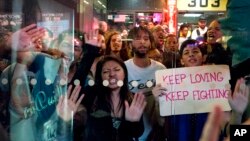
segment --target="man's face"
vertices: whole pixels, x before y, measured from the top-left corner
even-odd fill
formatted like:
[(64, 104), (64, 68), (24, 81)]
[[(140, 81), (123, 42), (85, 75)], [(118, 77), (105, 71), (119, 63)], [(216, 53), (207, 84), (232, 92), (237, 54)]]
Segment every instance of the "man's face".
[(199, 27), (202, 29), (204, 29), (206, 26), (206, 20), (200, 20), (198, 23)]
[(141, 58), (145, 58), (149, 49), (151, 46), (151, 42), (149, 36), (149, 34), (143, 31), (139, 31), (138, 35), (133, 39), (132, 44), (132, 48), (136, 56)]
[(149, 22), (147, 26), (149, 30), (153, 29), (154, 25), (154, 23), (153, 22)]
[(164, 38), (165, 34), (163, 30), (158, 30), (160, 31), (155, 31), (153, 34), (155, 41), (157, 47), (162, 47), (164, 43)]
[(115, 53), (120, 52), (120, 51), (122, 48), (122, 40), (120, 35), (118, 34), (116, 34), (112, 36), (111, 39), (110, 45), (111, 49), (111, 51)]

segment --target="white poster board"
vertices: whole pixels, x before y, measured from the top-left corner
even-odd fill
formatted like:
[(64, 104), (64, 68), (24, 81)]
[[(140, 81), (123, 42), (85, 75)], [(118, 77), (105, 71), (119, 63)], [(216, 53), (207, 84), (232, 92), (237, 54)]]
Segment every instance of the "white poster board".
[(179, 115), (183, 114), (202, 113), (211, 112), (215, 104), (216, 105), (220, 105), (225, 112), (231, 110), (230, 106), (228, 102), (228, 96), (231, 94), (229, 81), (230, 77), (229, 67), (226, 65), (208, 65), (206, 66), (190, 67), (170, 69), (160, 70), (156, 72), (156, 84), (160, 84), (168, 90), (159, 98), (160, 110), (160, 115), (162, 116)]

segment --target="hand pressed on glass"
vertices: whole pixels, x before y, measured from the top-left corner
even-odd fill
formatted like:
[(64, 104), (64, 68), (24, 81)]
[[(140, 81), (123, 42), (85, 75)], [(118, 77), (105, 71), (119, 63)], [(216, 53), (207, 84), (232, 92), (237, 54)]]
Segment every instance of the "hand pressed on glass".
[(85, 95), (81, 95), (79, 99), (78, 97), (80, 92), (81, 86), (79, 85), (75, 86), (74, 90), (72, 92), (72, 85), (70, 85), (68, 89), (68, 91), (66, 95), (60, 97), (56, 108), (58, 116), (63, 119), (63, 120), (67, 122), (68, 121), (72, 119), (73, 119), (74, 114), (76, 113), (77, 109), (79, 106), (84, 96)]
[(101, 47), (101, 42), (102, 41), (98, 40), (98, 29), (95, 29), (86, 34), (84, 36), (86, 44), (89, 44), (94, 46)]
[(133, 100), (130, 106), (126, 100), (125, 103), (125, 119), (129, 121), (134, 122), (139, 121), (142, 115), (146, 105), (145, 96), (144, 97), (143, 93), (136, 93), (134, 96)]
[(247, 85), (246, 87), (245, 80), (242, 78), (238, 80), (236, 84), (234, 92), (232, 96), (232, 97), (229, 98), (229, 103), (233, 111), (234, 111), (240, 114), (244, 114), (243, 113), (245, 110), (247, 106), (249, 97), (249, 89)]
[(42, 38), (45, 34), (45, 30), (44, 29), (40, 27), (36, 27), (36, 24), (32, 24), (30, 25), (25, 27), (13, 33), (9, 42), (11, 42), (12, 46), (13, 49), (19, 51), (23, 51), (34, 50), (35, 45), (34, 44), (37, 40)]

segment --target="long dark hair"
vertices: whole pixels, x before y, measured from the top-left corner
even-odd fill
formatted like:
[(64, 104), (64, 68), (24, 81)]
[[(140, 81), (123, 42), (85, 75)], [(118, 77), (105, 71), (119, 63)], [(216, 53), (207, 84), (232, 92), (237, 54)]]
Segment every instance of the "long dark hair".
[[(120, 35), (120, 32), (116, 31), (111, 31), (113, 32), (110, 32), (106, 40), (106, 46), (105, 55), (110, 55), (111, 53), (111, 38), (115, 35)], [(129, 59), (128, 52), (126, 48), (126, 42), (122, 41), (122, 47), (120, 51), (120, 58), (124, 61), (128, 60)]]
[(95, 78), (95, 83), (97, 87), (102, 93), (99, 97), (104, 98), (112, 107), (111, 96), (111, 92), (110, 88), (103, 86), (102, 81), (103, 83), (102, 76), (102, 69), (105, 63), (110, 62), (108, 61), (113, 61), (119, 64), (122, 68), (124, 72), (125, 77), (123, 81), (123, 86), (121, 86), (120, 92), (120, 96), (119, 109), (121, 109), (124, 105), (124, 100), (128, 100), (129, 104), (132, 100), (131, 93), (129, 92), (128, 83), (128, 72), (126, 66), (122, 60), (118, 58), (111, 56), (105, 56), (104, 58), (97, 63)]
[(38, 0), (23, 0), (23, 5), (22, 9), (23, 15), (23, 20), (22, 27), (24, 27), (34, 23), (36, 23), (42, 20), (42, 14), (40, 6)]
[(139, 27), (135, 27), (129, 31), (128, 35), (128, 39), (134, 39), (139, 36), (140, 32), (144, 32), (148, 34), (149, 36), (149, 37), (151, 44), (151, 48), (156, 48), (155, 41), (153, 35), (146, 27), (140, 26)]

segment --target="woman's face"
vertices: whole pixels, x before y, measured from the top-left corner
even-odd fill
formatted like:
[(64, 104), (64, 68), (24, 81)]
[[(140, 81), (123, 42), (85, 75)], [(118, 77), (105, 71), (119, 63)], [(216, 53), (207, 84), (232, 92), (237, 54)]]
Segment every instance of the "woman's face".
[(119, 53), (122, 48), (122, 39), (120, 35), (118, 34), (116, 34), (112, 36), (111, 39), (110, 45), (111, 49), (111, 52), (117, 53), (118, 51)]
[(103, 65), (102, 72), (101, 71), (102, 75), (102, 81), (107, 80), (109, 83), (108, 87), (112, 89), (120, 88), (121, 87), (117, 85), (117, 83), (120, 79), (120, 81), (124, 81), (125, 75), (125, 73), (123, 69), (117, 62), (113, 61), (109, 61), (107, 62)]
[(181, 61), (182, 65), (186, 66), (184, 67), (200, 66), (202, 65), (205, 60), (205, 58), (202, 54), (202, 53), (198, 47), (194, 46), (186, 46), (188, 47), (184, 48), (181, 58)]
[(165, 49), (168, 51), (170, 51), (174, 52), (178, 51), (178, 47), (179, 45), (176, 37), (174, 37), (170, 36), (172, 37), (167, 37), (166, 40), (167, 40), (165, 45)]
[(215, 21), (211, 22), (211, 23), (208, 28), (207, 35), (207, 42), (210, 43), (214, 43), (218, 41), (218, 38), (219, 40), (222, 36), (221, 28), (220, 27), (220, 23), (219, 25), (218, 21)]

